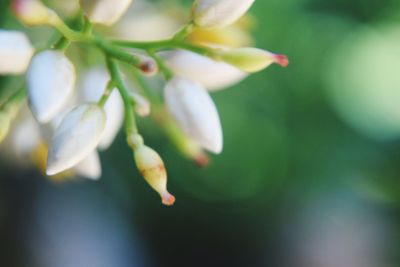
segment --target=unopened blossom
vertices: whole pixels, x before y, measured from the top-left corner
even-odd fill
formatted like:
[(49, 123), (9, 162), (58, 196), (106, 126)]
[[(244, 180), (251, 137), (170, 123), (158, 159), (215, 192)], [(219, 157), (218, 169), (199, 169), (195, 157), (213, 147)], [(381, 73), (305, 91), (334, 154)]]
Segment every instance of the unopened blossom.
[(214, 60), (196, 53), (184, 50), (178, 50), (164, 55), (167, 64), (174, 74), (200, 83), (207, 89), (212, 91), (221, 89), (232, 86), (247, 77), (246, 73), (231, 65), (224, 62)]
[(28, 96), (31, 109), (37, 120), (42, 123), (48, 123), (59, 113), (68, 101), (73, 92), (75, 83), (76, 76), (74, 66), (62, 52), (53, 50), (46, 50), (34, 56), (31, 64), (28, 70), (27, 76)]
[(192, 139), (204, 148), (214, 153), (218, 154), (222, 151), (223, 141), (221, 124), (216, 106), (206, 90), (201, 84), (181, 77), (176, 77), (167, 83), (164, 90), (164, 96), (168, 110), (187, 136)]
[(76, 165), (74, 166), (73, 170), (77, 175), (82, 177), (87, 178), (94, 180), (98, 180), (101, 176), (102, 171), (101, 166), (101, 164), (98, 152), (95, 149), (93, 152), (89, 154), (89, 155)]
[(232, 49), (221, 50), (218, 56), (220, 59), (238, 68), (243, 71), (250, 73), (261, 71), (269, 66), (274, 63), (278, 64), (283, 67), (286, 67), (289, 63), (288, 59), (285, 55), (275, 54), (268, 51), (256, 48), (238, 48)]
[(2, 142), (7, 135), (9, 131), (10, 125), (10, 117), (8, 113), (3, 111), (0, 111), (0, 143)]
[[(104, 107), (107, 119), (105, 127), (104, 134), (99, 145), (99, 149), (107, 149), (111, 145), (122, 126), (124, 115), (124, 111), (123, 102), (120, 94), (116, 88), (114, 88), (109, 97)], [(102, 69), (92, 69), (85, 73), (82, 79), (81, 88), (82, 100), (85, 102), (95, 102), (99, 101), (107, 86), (110, 79), (109, 75), (106, 70)]]
[(134, 149), (134, 157), (136, 165), (138, 169), (141, 174), (145, 179), (150, 186), (157, 192), (158, 192), (162, 199), (162, 203), (165, 205), (173, 205), (175, 201), (175, 197), (168, 192), (167, 187), (167, 174), (164, 163), (158, 153), (151, 148), (143, 144), (143, 139), (138, 134), (134, 134), (134, 135), (130, 137), (130, 141)]
[(254, 41), (251, 32), (253, 28), (253, 21), (251, 16), (245, 14), (241, 19), (234, 23), (226, 27), (220, 28), (210, 28), (194, 27), (191, 33), (187, 37), (187, 41), (191, 43), (209, 47), (229, 47), (234, 48), (241, 47), (245, 47), (253, 45)]
[(110, 26), (117, 22), (125, 12), (126, 12), (132, 1), (133, 0), (80, 0), (81, 5), (83, 9), (88, 17), (92, 22), (105, 25)]
[(202, 27), (210, 28), (219, 27), (224, 27), (232, 24), (240, 18), (247, 12), (254, 2), (256, 0), (196, 0), (193, 5), (192, 10), (192, 19), (197, 26)]
[(146, 117), (150, 115), (151, 111), (151, 105), (148, 99), (136, 92), (131, 91), (130, 90), (129, 95), (133, 100), (135, 102), (135, 106), (134, 107), (137, 114), (142, 117)]
[(56, 130), (50, 145), (47, 163), (47, 169), (46, 173), (49, 175), (53, 175), (71, 168), (83, 160), (93, 152), (100, 142), (104, 132), (106, 117), (104, 110), (96, 104), (89, 104), (91, 103), (79, 106), (66, 115), (60, 125)]
[(26, 35), (22, 32), (5, 30), (0, 30), (0, 74), (4, 75), (15, 74), (20, 74), (25, 72), (34, 53), (34, 49)]
[(51, 24), (56, 16), (54, 12), (50, 9), (45, 6), (40, 0), (13, 0), (12, 5), (12, 9), (17, 18), (22, 22), (28, 25), (34, 26), (37, 25)]

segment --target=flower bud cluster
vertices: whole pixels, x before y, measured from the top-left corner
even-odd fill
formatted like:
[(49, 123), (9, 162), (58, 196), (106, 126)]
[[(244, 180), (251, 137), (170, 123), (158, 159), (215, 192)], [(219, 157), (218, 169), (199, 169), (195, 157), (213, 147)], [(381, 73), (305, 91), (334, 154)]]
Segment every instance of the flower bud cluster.
[[(0, 101), (0, 142), (4, 140), (22, 156), (29, 155), (38, 166), (50, 177), (64, 177), (72, 174), (98, 180), (102, 174), (98, 150), (105, 150), (111, 146), (121, 128), (125, 129), (128, 144), (133, 151), (136, 167), (148, 184), (160, 195), (163, 204), (172, 205), (176, 198), (167, 191), (167, 173), (165, 165), (159, 154), (145, 144), (136, 124), (135, 116), (151, 117), (162, 126), (171, 140), (182, 153), (202, 167), (209, 163), (206, 151), (219, 155), (223, 150), (223, 133), (219, 114), (210, 92), (234, 85), (252, 73), (260, 71), (275, 63), (284, 67), (288, 65), (287, 57), (256, 48), (248, 47), (250, 38), (242, 34), (243, 38), (236, 38), (238, 31), (234, 31), (255, 0), (195, 0), (192, 5), (190, 21), (168, 39), (155, 41), (137, 41), (108, 39), (100, 33), (92, 34), (93, 25), (113, 26), (109, 31), (118, 33), (118, 22), (124, 14), (130, 15), (129, 7), (133, 0), (80, 0), (80, 14), (85, 14), (75, 20), (81, 23), (81, 30), (72, 29), (51, 9), (38, 0), (14, 0), (11, 5), (15, 15), (23, 24), (30, 26), (48, 25), (56, 29), (61, 36), (55, 44), (36, 51), (25, 33), (0, 29), (0, 75), (13, 75), (26, 73), (25, 85), (8, 99)], [(66, 50), (75, 43), (88, 44), (90, 48), (94, 47), (104, 55), (106, 68), (98, 66), (98, 61), (92, 59), (92, 49), (87, 49), (78, 56), (71, 56)], [(31, 114), (22, 108), (18, 120), (15, 112), (26, 97)], [(157, 29), (143, 25), (142, 34), (154, 35)], [(160, 78), (153, 82), (148, 79), (159, 73), (166, 77), (160, 87)], [(168, 20), (164, 17), (162, 21), (173, 21), (175, 17)], [(209, 33), (211, 38), (204, 37)]]

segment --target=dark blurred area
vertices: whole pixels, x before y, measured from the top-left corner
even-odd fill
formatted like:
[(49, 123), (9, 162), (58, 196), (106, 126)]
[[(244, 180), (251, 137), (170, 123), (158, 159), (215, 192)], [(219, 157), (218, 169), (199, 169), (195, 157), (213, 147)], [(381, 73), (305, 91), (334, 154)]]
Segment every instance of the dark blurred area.
[[(311, 267), (394, 267), (400, 265), (400, 176), (400, 20), (400, 0), (331, 0), (257, 0), (251, 10), (256, 20), (254, 35), (257, 47), (288, 54), (291, 63), (285, 70), (275, 66), (251, 76), (237, 86), (212, 94), (220, 113), (224, 131), (224, 151), (220, 156), (212, 156), (210, 167), (199, 169), (191, 162), (185, 160), (154, 125), (138, 121), (149, 144), (163, 156), (169, 173), (169, 187), (178, 199), (174, 207), (165, 207), (136, 171), (130, 150), (126, 147), (122, 133), (109, 150), (102, 152), (103, 176), (99, 182), (81, 180), (59, 185), (47, 180), (34, 169), (25, 169), (0, 161), (0, 266), (79, 267), (109, 267), (230, 266), (262, 267), (266, 266)], [(9, 1), (1, 0), (0, 5), (0, 23), (7, 27), (10, 17), (7, 6)]]

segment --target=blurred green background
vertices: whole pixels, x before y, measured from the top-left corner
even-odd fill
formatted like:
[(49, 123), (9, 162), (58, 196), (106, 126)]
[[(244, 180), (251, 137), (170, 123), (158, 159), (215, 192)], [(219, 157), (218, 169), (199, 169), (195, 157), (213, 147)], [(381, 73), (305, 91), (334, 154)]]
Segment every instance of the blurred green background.
[[(251, 76), (237, 86), (212, 94), (220, 113), (224, 131), (224, 152), (214, 157), (209, 167), (200, 170), (180, 156), (162, 133), (141, 121), (148, 144), (160, 151), (168, 168), (170, 190), (178, 199), (173, 207), (161, 207), (158, 196), (150, 189), (136, 171), (131, 154), (121, 134), (112, 147), (101, 155), (104, 174), (100, 182), (81, 181), (60, 185), (53, 185), (34, 170), (23, 170), (9, 164), (0, 163), (0, 266), (100, 267), (105, 266), (244, 266), (370, 267), (399, 266), (400, 236), (400, 180), (400, 0), (256, 0), (251, 12), (257, 20), (254, 35), (258, 47), (287, 54), (291, 63), (286, 70), (275, 66)], [(9, 19), (7, 1), (2, 0), (0, 6), (0, 23), (7, 25)]]

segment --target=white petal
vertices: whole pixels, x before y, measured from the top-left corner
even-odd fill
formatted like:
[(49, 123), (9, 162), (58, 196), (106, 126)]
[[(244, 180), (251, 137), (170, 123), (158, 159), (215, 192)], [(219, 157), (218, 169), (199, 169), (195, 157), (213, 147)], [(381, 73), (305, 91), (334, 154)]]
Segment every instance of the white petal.
[(106, 117), (104, 111), (97, 104), (84, 104), (71, 111), (64, 119), (56, 131), (50, 146), (47, 164), (47, 175), (53, 175), (68, 169), (74, 166), (92, 153), (99, 143), (103, 135)]
[(222, 151), (223, 142), (221, 125), (218, 113), (214, 103), (206, 90), (199, 84), (183, 78), (175, 78), (168, 82), (164, 90), (166, 104), (171, 114), (186, 134), (201, 145), (204, 148), (212, 152), (217, 154)]
[(166, 63), (176, 75), (195, 81), (199, 82), (209, 90), (212, 91), (221, 89), (232, 86), (247, 77), (247, 74), (227, 63), (216, 61), (204, 56), (199, 55), (193, 52), (183, 50), (179, 50), (171, 53), (165, 54)]
[(65, 55), (61, 52), (57, 51), (47, 50), (36, 55), (33, 59), (27, 74), (28, 96), (31, 109), (34, 115), (39, 122), (44, 123), (50, 122), (62, 109), (72, 95), (76, 77), (74, 67)]
[(81, 0), (81, 4), (87, 15), (92, 22), (102, 24), (109, 26), (113, 24), (119, 20), (121, 16), (125, 13), (132, 1), (133, 0)]
[(102, 171), (101, 168), (101, 164), (99, 156), (97, 151), (95, 150), (73, 168), (79, 176), (95, 180), (98, 180), (101, 176)]
[[(119, 131), (123, 123), (124, 113), (123, 101), (117, 89), (114, 89), (104, 107), (106, 114), (107, 119), (103, 137), (99, 145), (99, 149), (107, 149), (111, 145)], [(82, 97), (85, 102), (97, 102), (101, 97), (105, 89), (110, 78), (108, 74), (105, 70), (101, 69), (93, 69), (88, 72), (84, 75), (81, 87), (82, 87)]]
[(30, 117), (17, 124), (13, 130), (12, 135), (11, 133), (12, 138), (11, 140), (13, 149), (18, 157), (22, 157), (30, 154), (37, 146), (41, 141), (41, 133), (37, 123), (32, 117)]
[(241, 17), (244, 15), (254, 2), (256, 0), (196, 0), (193, 6), (192, 14), (195, 24), (201, 27), (224, 27), (234, 23)]
[(20, 74), (26, 71), (32, 56), (33, 56), (34, 50), (30, 42), (25, 34), (21, 32), (15, 31), (0, 30), (0, 74)]

